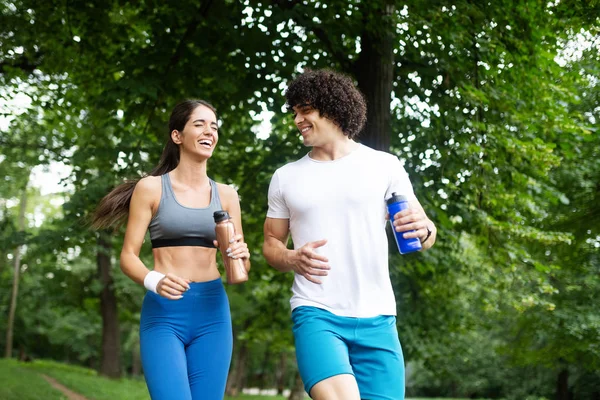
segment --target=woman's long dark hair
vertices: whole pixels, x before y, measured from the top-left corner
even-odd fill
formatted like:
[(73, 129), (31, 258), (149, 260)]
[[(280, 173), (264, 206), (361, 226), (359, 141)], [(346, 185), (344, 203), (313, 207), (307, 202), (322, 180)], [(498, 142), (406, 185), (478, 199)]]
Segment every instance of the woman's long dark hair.
[[(104, 229), (112, 227), (117, 227), (123, 224), (129, 212), (130, 201), (135, 187), (140, 179), (134, 180), (129, 180), (116, 187), (101, 200), (93, 215), (92, 222), (92, 227), (96, 229)], [(169, 137), (162, 153), (159, 164), (146, 176), (160, 176), (169, 172), (176, 168), (179, 163), (180, 157), (180, 150), (178, 145), (174, 143), (171, 137), (171, 133), (174, 129), (182, 132), (193, 112), (197, 107), (202, 105), (207, 107), (217, 114), (215, 107), (203, 100), (187, 100), (176, 105), (172, 111), (169, 120)]]

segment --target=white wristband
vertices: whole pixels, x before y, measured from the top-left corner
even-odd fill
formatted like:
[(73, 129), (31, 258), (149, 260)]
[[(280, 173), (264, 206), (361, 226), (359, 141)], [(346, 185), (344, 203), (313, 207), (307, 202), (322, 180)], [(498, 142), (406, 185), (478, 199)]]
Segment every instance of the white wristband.
[(165, 276), (166, 275), (156, 271), (151, 271), (145, 276), (144, 280), (144, 284), (145, 288), (153, 292), (158, 294), (157, 291), (157, 286), (160, 280), (165, 277)]

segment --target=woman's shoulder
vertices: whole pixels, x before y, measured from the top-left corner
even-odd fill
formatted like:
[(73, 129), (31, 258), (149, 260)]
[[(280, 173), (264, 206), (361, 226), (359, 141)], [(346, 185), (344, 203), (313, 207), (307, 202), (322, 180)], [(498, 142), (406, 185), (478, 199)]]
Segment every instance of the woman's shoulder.
[(237, 196), (237, 192), (235, 188), (231, 185), (217, 182), (215, 182), (219, 191), (219, 193), (224, 193), (222, 194), (233, 196)]
[(136, 186), (143, 190), (148, 189), (154, 189), (161, 186), (161, 176), (147, 176), (142, 178), (138, 181), (138, 182)]
[(221, 198), (227, 200), (238, 200), (238, 195), (236, 189), (232, 186), (227, 184), (216, 182), (215, 182), (217, 186), (217, 189)]
[(137, 183), (135, 187), (135, 191), (145, 196), (150, 196), (154, 194), (161, 194), (161, 176), (147, 176), (140, 179)]

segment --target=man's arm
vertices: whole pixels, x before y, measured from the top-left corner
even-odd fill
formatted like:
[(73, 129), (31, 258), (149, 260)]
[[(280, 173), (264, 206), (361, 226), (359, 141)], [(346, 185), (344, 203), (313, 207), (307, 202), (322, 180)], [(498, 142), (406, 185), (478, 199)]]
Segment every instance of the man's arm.
[(263, 254), (269, 265), (282, 272), (288, 272), (293, 270), (292, 265), (290, 261), (292, 250), (287, 249), (286, 245), (289, 235), (289, 219), (266, 218), (264, 226), (264, 233)]
[(326, 240), (320, 240), (308, 243), (296, 250), (287, 249), (286, 245), (289, 235), (289, 219), (266, 218), (264, 226), (264, 234), (263, 253), (269, 265), (282, 272), (286, 272), (293, 271), (298, 274), (303, 276), (308, 280), (314, 283), (322, 283), (319, 279), (314, 278), (314, 276), (326, 276), (329, 267), (327, 258), (314, 252), (313, 250), (326, 244)]
[[(409, 208), (395, 214), (393, 225), (397, 232), (406, 232), (404, 235), (405, 238), (419, 238), (422, 245), (422, 251), (431, 248), (436, 241), (437, 233), (437, 229), (434, 224), (427, 216), (423, 208), (416, 198), (409, 202), (410, 206)], [(413, 232), (408, 232), (407, 231), (415, 230)]]

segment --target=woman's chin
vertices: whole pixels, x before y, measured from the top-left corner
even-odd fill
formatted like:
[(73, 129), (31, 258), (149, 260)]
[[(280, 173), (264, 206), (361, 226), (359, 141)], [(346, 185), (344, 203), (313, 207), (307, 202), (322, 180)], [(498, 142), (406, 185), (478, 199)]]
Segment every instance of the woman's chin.
[(210, 150), (205, 150), (190, 152), (187, 153), (187, 156), (191, 159), (195, 160), (196, 161), (205, 161), (210, 158), (212, 157), (213, 153), (212, 149)]

